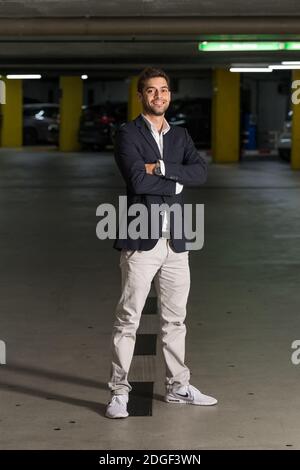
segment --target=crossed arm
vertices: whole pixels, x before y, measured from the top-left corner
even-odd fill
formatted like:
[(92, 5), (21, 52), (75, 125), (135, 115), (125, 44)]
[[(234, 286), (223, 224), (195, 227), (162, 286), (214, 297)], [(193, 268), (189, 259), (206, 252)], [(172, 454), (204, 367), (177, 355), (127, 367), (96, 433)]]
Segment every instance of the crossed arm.
[(141, 155), (135, 145), (134, 140), (126, 128), (121, 128), (117, 141), (115, 156), (116, 162), (125, 180), (134, 194), (148, 194), (164, 196), (171, 196), (177, 193), (176, 183), (186, 186), (198, 186), (205, 182), (207, 175), (207, 165), (204, 159), (200, 157), (195, 147), (191, 138), (186, 130), (186, 142), (183, 163), (172, 163), (164, 161), (164, 176), (158, 176), (153, 173), (156, 163), (145, 164)]

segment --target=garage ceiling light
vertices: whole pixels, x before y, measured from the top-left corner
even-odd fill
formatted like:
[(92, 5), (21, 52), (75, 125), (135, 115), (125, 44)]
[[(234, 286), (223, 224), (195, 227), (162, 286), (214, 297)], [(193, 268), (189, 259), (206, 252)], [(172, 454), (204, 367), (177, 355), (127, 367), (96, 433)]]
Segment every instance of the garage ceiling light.
[(39, 74), (13, 74), (5, 76), (7, 77), (5, 78), (9, 79), (40, 79), (41, 77), (41, 75)]
[(285, 49), (288, 50), (300, 50), (300, 42), (285, 42)]
[(284, 49), (284, 43), (280, 42), (220, 42), (212, 42), (204, 41), (198, 44), (199, 51), (219, 51), (217, 52), (226, 51), (261, 51), (280, 50)]
[(84, 74), (82, 76), (81, 74), (81, 79), (84, 80), (88, 79), (88, 75)]
[(282, 61), (281, 63), (284, 65), (300, 65), (300, 61)]
[(287, 70), (300, 69), (300, 64), (296, 65), (298, 64), (291, 65), (293, 64), (287, 65), (281, 65), (275, 64), (273, 65), (269, 65), (269, 68), (272, 70)]
[(254, 41), (240, 42), (234, 41), (228, 42), (224, 41), (214, 42), (204, 41), (198, 44), (199, 51), (207, 52), (214, 51), (218, 52), (222, 52), (247, 51), (265, 51), (288, 50), (300, 50), (300, 42), (282, 42), (264, 41), (266, 42)]
[(271, 71), (273, 70), (268, 67), (231, 67), (230, 70), (230, 72), (273, 72)]

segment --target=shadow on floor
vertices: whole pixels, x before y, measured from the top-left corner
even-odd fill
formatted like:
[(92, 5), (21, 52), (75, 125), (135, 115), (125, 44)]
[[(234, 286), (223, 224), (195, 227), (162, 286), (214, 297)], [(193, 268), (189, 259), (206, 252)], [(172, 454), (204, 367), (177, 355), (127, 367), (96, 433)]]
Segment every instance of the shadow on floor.
[[(39, 398), (56, 401), (89, 409), (98, 414), (104, 416), (107, 403), (102, 403), (85, 400), (47, 391), (32, 387), (20, 385), (1, 380), (0, 389), (8, 391), (12, 391)], [(32, 366), (28, 366), (16, 363), (11, 363), (5, 366), (5, 371), (7, 372), (31, 375), (48, 379), (57, 382), (62, 382), (100, 389), (107, 389), (107, 383), (59, 372), (55, 372), (50, 370), (45, 370)], [(153, 394), (152, 400), (164, 401), (162, 395), (157, 394)], [(139, 399), (139, 393), (136, 393), (135, 399)], [(141, 400), (143, 397), (141, 394)]]

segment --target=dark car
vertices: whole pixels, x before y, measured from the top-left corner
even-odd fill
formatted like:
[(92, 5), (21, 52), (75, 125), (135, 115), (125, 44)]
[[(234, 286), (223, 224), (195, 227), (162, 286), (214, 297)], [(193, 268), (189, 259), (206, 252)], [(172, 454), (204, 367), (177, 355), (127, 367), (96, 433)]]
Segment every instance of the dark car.
[(59, 105), (50, 103), (33, 103), (23, 105), (23, 141), (24, 145), (33, 145), (39, 143), (52, 143), (57, 144), (58, 140), (58, 131), (54, 134), (52, 130), (54, 128), (58, 129), (59, 117)]
[(83, 148), (91, 148), (104, 149), (107, 145), (111, 145), (113, 142), (116, 128), (123, 122), (126, 122), (127, 106), (125, 103), (107, 103), (105, 104), (93, 105), (84, 107), (81, 115), (79, 135), (79, 141)]
[(211, 99), (207, 98), (188, 98), (186, 99), (179, 99), (172, 101), (166, 113), (166, 118), (171, 124), (186, 127), (195, 144), (198, 148), (207, 149), (211, 148)]
[(115, 139), (116, 133), (121, 126), (123, 124), (127, 122), (128, 120), (128, 107), (127, 103), (121, 102), (123, 103), (116, 103), (113, 105), (113, 109), (112, 113), (113, 115), (115, 120), (111, 130), (111, 139), (113, 145), (115, 143)]

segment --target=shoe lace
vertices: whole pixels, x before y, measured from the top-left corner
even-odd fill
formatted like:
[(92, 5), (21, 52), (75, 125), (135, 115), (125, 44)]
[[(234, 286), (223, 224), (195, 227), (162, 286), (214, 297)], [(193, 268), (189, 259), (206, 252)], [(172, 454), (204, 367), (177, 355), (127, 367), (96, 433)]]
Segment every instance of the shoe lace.
[[(194, 391), (197, 390), (196, 388), (189, 384), (190, 385), (183, 386), (185, 387), (180, 387), (180, 393), (184, 393), (184, 394), (188, 393), (190, 396), (194, 397)], [(176, 391), (178, 391), (177, 389)]]
[(199, 392), (197, 388), (192, 385), (188, 385), (187, 390), (188, 388), (188, 391), (191, 395), (194, 399), (196, 393), (198, 393)]

